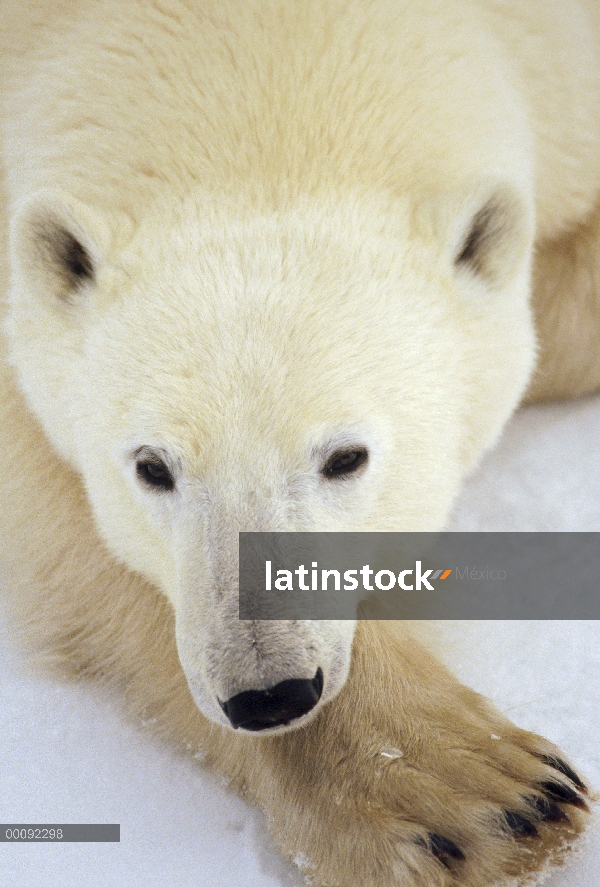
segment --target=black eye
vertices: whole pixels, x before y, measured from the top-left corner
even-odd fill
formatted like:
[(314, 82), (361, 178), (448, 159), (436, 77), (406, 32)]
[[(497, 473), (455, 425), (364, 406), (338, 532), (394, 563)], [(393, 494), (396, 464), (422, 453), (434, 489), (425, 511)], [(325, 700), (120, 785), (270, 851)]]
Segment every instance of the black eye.
[(174, 488), (174, 481), (172, 476), (167, 467), (161, 461), (150, 461), (146, 460), (137, 462), (136, 469), (138, 477), (147, 484), (154, 487), (158, 487), (169, 491)]
[(337, 451), (331, 456), (322, 470), (323, 475), (328, 478), (337, 478), (354, 472), (364, 464), (368, 459), (368, 452), (366, 448), (356, 448)]

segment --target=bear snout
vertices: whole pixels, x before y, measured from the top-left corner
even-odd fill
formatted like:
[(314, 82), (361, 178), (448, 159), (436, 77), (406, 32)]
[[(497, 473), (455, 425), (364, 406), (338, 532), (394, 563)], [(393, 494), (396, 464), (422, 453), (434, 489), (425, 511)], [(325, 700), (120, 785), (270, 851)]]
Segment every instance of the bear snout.
[(287, 679), (265, 690), (252, 690), (239, 693), (224, 702), (219, 699), (219, 704), (235, 729), (240, 728), (251, 731), (259, 731), (285, 725), (307, 713), (315, 707), (321, 697), (323, 686), (323, 671), (319, 667), (313, 679)]

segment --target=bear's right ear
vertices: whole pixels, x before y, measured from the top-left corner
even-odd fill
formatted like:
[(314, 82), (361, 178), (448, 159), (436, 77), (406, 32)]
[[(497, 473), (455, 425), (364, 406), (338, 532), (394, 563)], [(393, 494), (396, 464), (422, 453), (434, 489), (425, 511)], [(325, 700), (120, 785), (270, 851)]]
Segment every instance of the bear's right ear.
[(14, 215), (10, 232), (11, 263), (13, 274), (25, 284), (27, 293), (73, 305), (85, 291), (96, 283), (98, 271), (110, 245), (110, 232), (104, 220), (88, 206), (73, 198), (52, 190), (43, 190), (19, 207)]

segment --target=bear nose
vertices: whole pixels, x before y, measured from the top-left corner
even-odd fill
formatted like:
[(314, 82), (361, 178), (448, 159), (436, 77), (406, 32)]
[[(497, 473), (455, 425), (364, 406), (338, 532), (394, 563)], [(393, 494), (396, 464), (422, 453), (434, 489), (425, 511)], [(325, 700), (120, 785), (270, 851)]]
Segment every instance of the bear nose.
[(305, 714), (315, 706), (321, 697), (323, 686), (323, 674), (320, 667), (313, 679), (291, 679), (285, 680), (266, 690), (252, 690), (239, 693), (225, 702), (217, 701), (235, 729), (239, 727), (252, 731), (258, 731), (283, 725)]

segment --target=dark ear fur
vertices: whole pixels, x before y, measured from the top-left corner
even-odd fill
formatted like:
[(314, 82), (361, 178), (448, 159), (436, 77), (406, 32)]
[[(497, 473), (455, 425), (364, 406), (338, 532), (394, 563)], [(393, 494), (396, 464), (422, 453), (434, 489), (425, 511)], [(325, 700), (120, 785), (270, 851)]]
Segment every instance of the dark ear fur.
[(486, 251), (497, 232), (497, 225), (495, 219), (494, 205), (490, 201), (476, 214), (472, 221), (471, 226), (460, 252), (455, 261), (457, 265), (464, 265), (470, 267), (475, 273), (481, 273), (484, 269), (484, 261)]
[(101, 221), (89, 207), (70, 197), (49, 191), (41, 192), (29, 201), (16, 215), (11, 227), (11, 246), (13, 271), (22, 281), (30, 295), (45, 299), (53, 299), (64, 304), (74, 304), (96, 281), (98, 265), (105, 246), (106, 235)]
[(472, 218), (468, 228), (460, 243), (454, 262), (457, 269), (465, 269), (487, 280), (490, 284), (501, 285), (507, 282), (519, 266), (530, 241), (529, 224), (526, 209), (522, 201), (510, 191), (500, 191), (488, 198)]
[(60, 224), (46, 222), (38, 234), (40, 247), (45, 254), (45, 258), (53, 265), (56, 272), (62, 279), (64, 286), (63, 291), (65, 295), (71, 293), (87, 283), (95, 283), (95, 268), (94, 263), (89, 253), (76, 236)]

